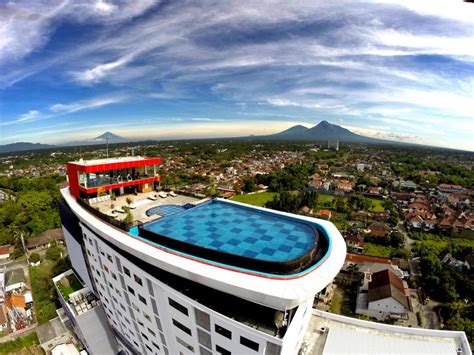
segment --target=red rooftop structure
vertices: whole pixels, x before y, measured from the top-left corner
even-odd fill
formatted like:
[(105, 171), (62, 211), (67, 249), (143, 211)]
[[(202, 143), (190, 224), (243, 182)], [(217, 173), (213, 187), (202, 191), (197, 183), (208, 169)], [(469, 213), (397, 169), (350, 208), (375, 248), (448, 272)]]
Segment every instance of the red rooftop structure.
[(91, 198), (96, 197), (105, 192), (112, 192), (116, 195), (127, 193), (153, 191), (154, 185), (160, 181), (160, 177), (157, 173), (157, 165), (161, 164), (161, 158), (154, 158), (135, 156), (134, 157), (112, 158), (85, 161), (81, 160), (67, 163), (67, 172), (70, 194), (77, 198)]

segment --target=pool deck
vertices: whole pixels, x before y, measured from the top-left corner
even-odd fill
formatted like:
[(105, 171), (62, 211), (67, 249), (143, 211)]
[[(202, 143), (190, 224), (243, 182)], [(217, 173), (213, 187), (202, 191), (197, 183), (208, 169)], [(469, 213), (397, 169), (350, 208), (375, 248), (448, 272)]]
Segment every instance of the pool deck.
[[(178, 195), (174, 197), (169, 196), (165, 198), (157, 197), (156, 201), (151, 200), (147, 197), (157, 195), (157, 191), (152, 191), (145, 193), (139, 193), (136, 195), (125, 195), (117, 196), (115, 201), (109, 200), (93, 204), (92, 207), (98, 207), (101, 212), (114, 216), (118, 219), (122, 219), (126, 217), (126, 212), (116, 212), (122, 210), (123, 207), (127, 207), (126, 198), (130, 197), (133, 201), (131, 205), (132, 209), (131, 211), (134, 221), (138, 221), (145, 223), (161, 217), (159, 215), (147, 216), (146, 211), (153, 207), (164, 205), (184, 205), (188, 203), (196, 204), (202, 201), (202, 200), (188, 196)], [(111, 204), (115, 205), (113, 209), (111, 208)]]

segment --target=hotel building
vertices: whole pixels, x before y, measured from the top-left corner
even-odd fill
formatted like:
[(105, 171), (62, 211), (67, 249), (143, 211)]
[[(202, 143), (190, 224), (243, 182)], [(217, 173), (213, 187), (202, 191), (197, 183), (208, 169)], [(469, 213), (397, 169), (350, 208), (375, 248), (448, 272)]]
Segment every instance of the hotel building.
[[(187, 202), (179, 197), (161, 198), (154, 193), (159, 180), (156, 167), (160, 162), (159, 158), (129, 157), (122, 158), (72, 162), (67, 164), (69, 186), (61, 190), (62, 196), (59, 207), (66, 242), (74, 271), (87, 291), (93, 293), (94, 307), (102, 305), (107, 322), (103, 325), (116, 339), (118, 349), (127, 354), (297, 354), (301, 347), (311, 317), (314, 296), (331, 282), (343, 264), (346, 253), (345, 243), (336, 227), (328, 221), (280, 212), (220, 199)], [(117, 349), (113, 343), (108, 351), (113, 354)]]

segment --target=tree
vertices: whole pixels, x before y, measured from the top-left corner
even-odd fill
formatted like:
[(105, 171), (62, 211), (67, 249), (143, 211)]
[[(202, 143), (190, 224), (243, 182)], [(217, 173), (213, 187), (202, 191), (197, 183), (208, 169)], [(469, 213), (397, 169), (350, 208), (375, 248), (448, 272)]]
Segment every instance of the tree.
[(347, 208), (345, 198), (342, 196), (337, 196), (335, 202), (335, 206), (336, 212), (345, 213), (347, 212)]
[(251, 177), (250, 177), (243, 179), (243, 185), (242, 190), (245, 192), (250, 192), (254, 191), (256, 187), (256, 183), (255, 178)]
[(393, 247), (397, 248), (401, 248), (404, 244), (404, 236), (399, 231), (395, 231), (391, 234), (390, 239), (390, 245)]
[(40, 255), (37, 253), (32, 253), (29, 258), (29, 261), (32, 263), (36, 263), (40, 261)]
[(61, 258), (62, 250), (57, 246), (52, 246), (48, 248), (46, 252), (46, 258), (50, 260), (57, 261)]

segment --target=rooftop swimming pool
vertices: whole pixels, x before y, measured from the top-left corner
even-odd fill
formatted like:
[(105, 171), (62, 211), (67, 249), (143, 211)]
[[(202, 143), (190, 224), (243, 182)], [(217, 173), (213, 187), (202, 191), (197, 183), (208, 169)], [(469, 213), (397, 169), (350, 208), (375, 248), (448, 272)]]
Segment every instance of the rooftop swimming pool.
[(220, 200), (213, 200), (190, 209), (170, 214), (159, 219), (140, 226), (130, 232), (148, 240), (172, 249), (213, 261), (254, 270), (279, 273), (290, 273), (300, 269), (314, 260), (321, 248), (321, 242), (320, 233), (313, 223), (307, 222), (296, 217), (283, 216), (275, 213)]
[(148, 216), (157, 215), (164, 217), (178, 213), (184, 211), (186, 208), (182, 206), (178, 205), (162, 205), (154, 207), (146, 211), (146, 215)]

